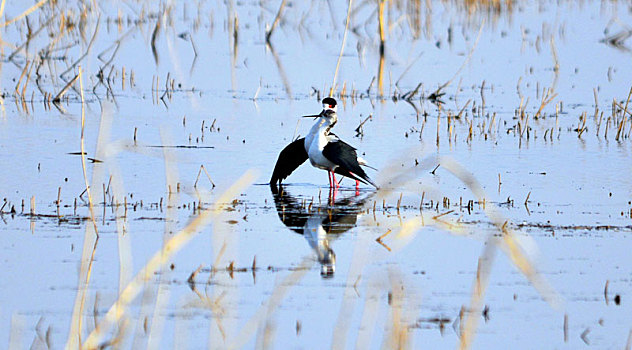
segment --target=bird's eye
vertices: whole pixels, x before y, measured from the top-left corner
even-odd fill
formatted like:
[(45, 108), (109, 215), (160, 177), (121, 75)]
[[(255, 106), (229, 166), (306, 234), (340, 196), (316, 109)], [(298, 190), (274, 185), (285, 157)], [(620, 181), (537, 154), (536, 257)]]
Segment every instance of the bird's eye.
[(334, 106), (330, 104), (329, 107), (329, 108), (333, 108)]

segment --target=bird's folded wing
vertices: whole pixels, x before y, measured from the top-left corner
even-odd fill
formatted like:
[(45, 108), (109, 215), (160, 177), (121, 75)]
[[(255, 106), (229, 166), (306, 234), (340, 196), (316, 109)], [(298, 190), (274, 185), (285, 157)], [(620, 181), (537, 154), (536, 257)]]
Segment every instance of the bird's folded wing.
[[(338, 173), (366, 183), (367, 182), (377, 187), (370, 179), (360, 166), (355, 148), (340, 140), (333, 140), (324, 147), (322, 152), (325, 157), (332, 162), (337, 165), (336, 172)], [(345, 172), (349, 172), (351, 174), (346, 174)]]

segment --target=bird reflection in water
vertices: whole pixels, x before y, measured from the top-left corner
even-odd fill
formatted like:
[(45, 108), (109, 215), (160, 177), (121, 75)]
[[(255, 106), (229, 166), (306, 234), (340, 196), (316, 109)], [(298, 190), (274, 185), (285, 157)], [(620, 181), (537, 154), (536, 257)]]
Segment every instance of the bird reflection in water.
[(321, 276), (325, 278), (333, 277), (335, 270), (336, 256), (330, 245), (331, 241), (355, 226), (359, 215), (364, 212), (364, 205), (376, 192), (371, 192), (365, 195), (356, 194), (335, 200), (331, 190), (328, 205), (324, 206), (313, 204), (292, 196), (283, 186), (275, 186), (271, 186), (278, 216), (287, 227), (298, 234), (302, 234), (316, 254), (321, 267)]

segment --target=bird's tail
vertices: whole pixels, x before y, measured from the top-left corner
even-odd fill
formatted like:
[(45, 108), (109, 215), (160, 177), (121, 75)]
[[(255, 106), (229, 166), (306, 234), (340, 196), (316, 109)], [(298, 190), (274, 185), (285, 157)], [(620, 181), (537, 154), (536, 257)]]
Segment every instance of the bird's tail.
[(358, 163), (360, 165), (374, 170), (377, 171), (377, 169), (369, 165), (368, 164), (366, 160), (360, 157), (357, 157)]

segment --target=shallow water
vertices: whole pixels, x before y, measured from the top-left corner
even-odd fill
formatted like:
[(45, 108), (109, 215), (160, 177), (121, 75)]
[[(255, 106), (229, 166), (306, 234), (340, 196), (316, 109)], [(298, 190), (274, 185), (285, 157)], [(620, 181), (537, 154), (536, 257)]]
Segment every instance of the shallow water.
[[(0, 227), (4, 266), (0, 275), (0, 343), (17, 347), (77, 345), (75, 310), (81, 314), (81, 343), (101, 323), (125, 286), (166, 243), (207, 208), (220, 212), (137, 288), (128, 310), (97, 343), (118, 340), (121, 347), (199, 348), (273, 346), (278, 348), (353, 347), (393, 347), (397, 338), (410, 347), (446, 348), (459, 345), (475, 286), (485, 286), (472, 348), (504, 348), (508, 342), (520, 348), (625, 347), (632, 327), (627, 310), (632, 269), (626, 264), (632, 230), (631, 125), (629, 114), (618, 138), (617, 131), (623, 112), (611, 119), (613, 98), (625, 105), (631, 85), (630, 44), (624, 36), (618, 47), (601, 40), (629, 30), (630, 5), (608, 2), (516, 4), (497, 10), (447, 2), (395, 2), (386, 6), (388, 25), (380, 94), (378, 21), (374, 2), (356, 2), (337, 81), (336, 96), (340, 103), (336, 134), (357, 148), (376, 170), (367, 172), (384, 190), (361, 189), (356, 195), (351, 180), (331, 199), (324, 173), (304, 164), (286, 180), (282, 197), (275, 197), (267, 183), (279, 151), (312, 125), (296, 117), (320, 112), (320, 100), (331, 86), (343, 36), (346, 4), (288, 3), (267, 47), (264, 32), (274, 20), (279, 4), (252, 2), (218, 4), (200, 1), (197, 8), (177, 3), (162, 18), (162, 6), (102, 4), (81, 19), (82, 4), (44, 5), (28, 17), (32, 33), (53, 14), (55, 24), (63, 14), (76, 23), (55, 42), (56, 49), (30, 75), (23, 99), (14, 92), (26, 63), (36, 59), (59, 33), (59, 26), (49, 26), (9, 59), (14, 47), (26, 41), (27, 24), (22, 20), (3, 28), (4, 49), (1, 76), (4, 96), (0, 125), (0, 195), (4, 199)], [(89, 51), (81, 61), (85, 114), (85, 141), (87, 169), (99, 238), (95, 245), (81, 161), (81, 100), (78, 81), (56, 107), (42, 93), (56, 95), (66, 84), (58, 76)], [(507, 227), (537, 273), (523, 274), (503, 247)], [(249, 169), (257, 176), (236, 195), (221, 200), (221, 194)], [(304, 229), (324, 222), (328, 236), (306, 235)], [(449, 79), (440, 106), (428, 97)], [(546, 87), (556, 96), (538, 114)], [(26, 9), (7, 4), (6, 18), (13, 18)], [(422, 84), (409, 103), (401, 97)], [(79, 72), (76, 66), (65, 75), (67, 82)], [(174, 79), (173, 90), (165, 91), (166, 78)], [(329, 276), (321, 276), (322, 264), (329, 266)], [(359, 136), (354, 130), (369, 116)], [(99, 83), (100, 68), (109, 79)], [(470, 173), (477, 183), (461, 181)], [(479, 183), (481, 199), (471, 191)], [(89, 282), (83, 271), (90, 266)]]

